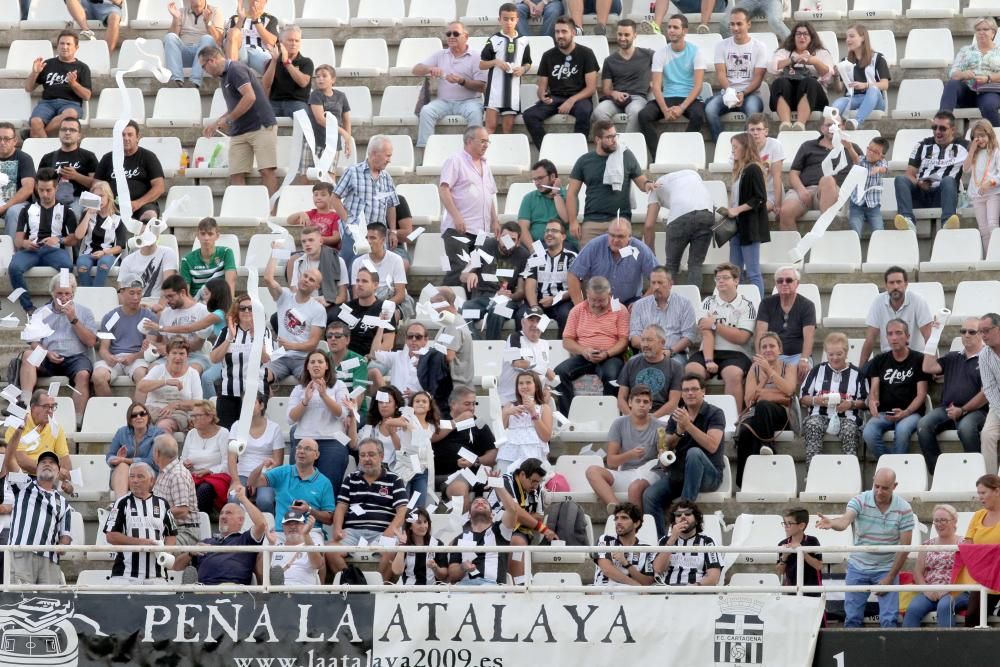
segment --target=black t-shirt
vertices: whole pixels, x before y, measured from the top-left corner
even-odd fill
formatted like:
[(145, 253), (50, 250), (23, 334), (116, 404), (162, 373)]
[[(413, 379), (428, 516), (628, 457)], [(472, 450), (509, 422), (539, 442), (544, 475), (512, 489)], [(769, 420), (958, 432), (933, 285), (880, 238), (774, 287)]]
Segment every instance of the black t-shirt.
[[(704, 401), (693, 421), (695, 427), (706, 433), (710, 430), (718, 430), (725, 431), (726, 419), (723, 410)], [(687, 450), (701, 446), (686, 432), (680, 438), (675, 449), (678, 461), (668, 469), (673, 473), (683, 475), (683, 465)], [(714, 453), (705, 452), (718, 471), (722, 472), (724, 468), (724, 447), (721, 442)], [(677, 424), (672, 416), (667, 422), (666, 431), (670, 436), (676, 434)]]
[[(52, 168), (57, 169), (65, 166), (69, 166), (81, 174), (89, 176), (93, 175), (98, 167), (98, 160), (95, 154), (88, 150), (79, 147), (73, 151), (66, 152), (61, 149), (45, 154), (39, 162), (39, 168)], [(60, 179), (56, 198), (62, 203), (69, 203), (80, 196), (86, 189), (83, 185), (66, 179)], [(64, 195), (69, 193), (69, 188), (72, 188), (72, 197), (67, 199)]]
[(397, 194), (398, 202), (399, 202), (396, 207), (396, 217), (397, 223), (402, 220), (412, 218), (412, 214), (409, 206), (404, 196)]
[[(525, 270), (526, 264), (531, 253), (522, 244), (518, 243), (509, 254), (505, 255), (500, 251), (500, 245), (494, 237), (488, 237), (482, 247), (483, 251), (492, 256), (495, 260), (490, 263), (483, 262), (482, 267), (479, 271), (480, 278), (476, 288), (473, 292), (473, 296), (492, 296), (503, 286), (512, 292), (516, 290), (518, 278)], [(483, 274), (497, 276), (496, 282), (481, 279)], [(504, 271), (504, 276), (497, 275), (498, 271)], [(505, 271), (513, 271), (512, 275), (507, 275)]]
[[(123, 163), (131, 201), (133, 201), (145, 195), (152, 187), (152, 179), (164, 177), (163, 169), (156, 155), (152, 151), (138, 146), (136, 153), (130, 156), (126, 155)], [(98, 180), (108, 181), (116, 197), (118, 197), (117, 184), (113, 174), (112, 154), (109, 152), (102, 157), (98, 166), (95, 176)]]
[(77, 82), (88, 90), (92, 89), (91, 74), (89, 66), (78, 60), (68, 63), (63, 62), (56, 58), (51, 58), (46, 61), (43, 69), (36, 79), (36, 85), (43, 85), (42, 100), (61, 99), (83, 104), (83, 100), (76, 94), (67, 82), (67, 76), (72, 72), (77, 71)]
[[(793, 160), (791, 169), (799, 172), (801, 183), (806, 187), (818, 185), (820, 180), (823, 176), (822, 163), (830, 153), (830, 149), (820, 144), (820, 138), (804, 142), (798, 150)], [(858, 155), (864, 154), (857, 145), (851, 144)], [(847, 175), (846, 171), (841, 174)]]
[(5, 158), (0, 156), (0, 173), (8, 177), (7, 185), (0, 186), (0, 200), (7, 201), (23, 186), (24, 178), (35, 178), (35, 170), (33, 160), (30, 155), (20, 150), (15, 150), (13, 154)]
[[(351, 310), (351, 314), (360, 321), (352, 328), (348, 345), (348, 349), (362, 355), (370, 354), (372, 341), (379, 327), (364, 325), (361, 321), (366, 316), (378, 317), (381, 313), (383, 300), (378, 299), (370, 306), (362, 306), (356, 298), (346, 303)], [(398, 325), (398, 309), (390, 320), (394, 326)]]
[[(270, 99), (274, 101), (300, 101), (304, 103), (308, 102), (310, 91), (310, 86), (308, 82), (305, 87), (301, 87), (293, 80), (285, 66), (278, 64), (276, 60), (272, 59), (268, 66), (276, 67), (270, 93)], [(313, 61), (300, 53), (291, 61), (293, 65), (304, 74), (308, 74), (311, 78), (314, 71)]]
[[(878, 53), (874, 64), (877, 80), (886, 80), (890, 79), (890, 71), (886, 60), (882, 54)], [(855, 62), (853, 70), (853, 81), (860, 83), (867, 83), (867, 78), (865, 72), (865, 68)]]
[[(924, 373), (922, 369), (923, 354), (908, 348), (908, 355), (902, 362), (896, 361), (891, 351), (877, 355), (871, 362), (869, 372), (869, 379), (879, 378), (878, 401), (878, 409), (880, 413), (896, 409), (905, 410), (916, 397), (918, 382), (930, 380), (930, 376)], [(925, 407), (922, 403), (917, 411), (923, 415)]]
[(29, 214), (34, 205), (28, 205), (23, 208), (19, 214), (16, 232), (24, 232), (26, 239), (39, 243), (52, 236), (62, 239), (69, 234), (75, 232), (78, 222), (74, 213), (68, 206), (63, 206), (63, 216), (61, 226), (53, 229), (53, 215), (55, 207), (47, 209), (41, 208), (39, 215), (39, 224), (36, 232), (29, 228)]
[[(783, 585), (797, 585), (797, 566), (798, 560), (796, 554), (789, 554), (785, 566), (785, 571)], [(810, 586), (820, 586), (820, 571), (806, 563), (803, 575), (803, 585)], [(802, 546), (821, 546), (819, 540), (815, 536), (806, 534), (802, 539)], [(809, 552), (809, 555), (822, 562), (822, 553), (818, 551), (816, 552)], [(778, 542), (778, 546), (785, 546), (790, 542), (790, 538), (786, 538)], [(806, 595), (819, 596), (818, 592)], [(779, 559), (783, 556), (786, 554), (780, 554)]]
[(808, 298), (801, 295), (797, 295), (787, 315), (783, 310), (778, 295), (771, 295), (761, 301), (758, 311), (757, 322), (767, 322), (769, 332), (777, 333), (782, 341), (783, 354), (791, 356), (802, 353), (803, 341), (803, 327), (808, 326), (816, 326), (815, 304)]
[(599, 71), (599, 66), (594, 52), (586, 46), (576, 44), (573, 51), (568, 54), (564, 54), (557, 48), (552, 48), (543, 54), (538, 71), (538, 76), (548, 77), (548, 92), (552, 97), (561, 98), (567, 98), (577, 94), (585, 87), (585, 74)]
[[(489, 426), (484, 425), (461, 431), (452, 430), (443, 438), (433, 444), (435, 471), (435, 476), (447, 476), (458, 470), (458, 453), (461, 448), (465, 447), (478, 456), (482, 456), (496, 447), (494, 435)], [(477, 468), (473, 467), (471, 472), (475, 472)]]

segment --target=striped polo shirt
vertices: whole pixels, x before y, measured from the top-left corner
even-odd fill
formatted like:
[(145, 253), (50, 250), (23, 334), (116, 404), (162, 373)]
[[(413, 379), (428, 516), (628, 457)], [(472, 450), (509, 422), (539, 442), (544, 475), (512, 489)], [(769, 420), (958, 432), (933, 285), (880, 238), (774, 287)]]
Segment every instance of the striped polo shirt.
[[(909, 503), (897, 494), (893, 494), (889, 508), (884, 514), (876, 505), (873, 490), (868, 490), (852, 498), (847, 505), (847, 509), (854, 512), (855, 545), (897, 545), (901, 543), (901, 534), (914, 529), (914, 521), (912, 509)], [(894, 552), (880, 553), (858, 553), (850, 554), (849, 564), (860, 570), (873, 571), (889, 570), (896, 556)]]
[(409, 499), (403, 481), (394, 473), (383, 471), (380, 477), (371, 483), (366, 480), (361, 470), (356, 470), (344, 479), (337, 499), (338, 503), (344, 503), (349, 507), (344, 520), (343, 528), (348, 528), (384, 531), (395, 517), (396, 508), (407, 505)]

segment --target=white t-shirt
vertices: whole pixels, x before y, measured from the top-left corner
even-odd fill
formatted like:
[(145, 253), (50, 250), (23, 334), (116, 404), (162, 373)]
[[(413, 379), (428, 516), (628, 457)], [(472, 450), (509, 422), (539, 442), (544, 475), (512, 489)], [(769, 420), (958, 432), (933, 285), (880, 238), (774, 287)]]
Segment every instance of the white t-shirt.
[(698, 174), (694, 170), (684, 169), (664, 175), (657, 180), (653, 194), (660, 205), (669, 209), (667, 224), (679, 217), (693, 211), (703, 210), (712, 211), (714, 203), (711, 194)]
[[(314, 585), (319, 583), (317, 569), (310, 564), (307, 552), (289, 552), (272, 552), (271, 557), (272, 566), (282, 567), (284, 571), (284, 580), (286, 585)], [(277, 532), (278, 545), (285, 545), (285, 538), (283, 533)]]
[[(292, 421), (290, 414), (288, 416), (289, 423), (296, 424), (295, 434), (297, 438), (330, 439), (337, 433), (344, 433), (343, 420), (332, 413), (323, 401), (318, 392), (314, 392), (311, 399), (297, 422)], [(333, 386), (326, 388), (326, 394), (338, 402), (346, 401), (349, 396), (345, 384), (338, 379)], [(302, 402), (305, 396), (305, 388), (300, 384), (294, 387), (287, 403), (289, 412), (294, 407)]]
[[(238, 458), (237, 471), (239, 475), (249, 477), (250, 473), (267, 459), (272, 457), (274, 450), (284, 448), (285, 441), (280, 426), (272, 420), (268, 419), (263, 433), (258, 439), (248, 435), (246, 451)], [(236, 430), (238, 424), (234, 424), (232, 429)], [(282, 461), (275, 461), (280, 465)]]
[(773, 201), (774, 193), (782, 188), (781, 183), (775, 183), (770, 170), (772, 164), (777, 161), (782, 161), (786, 158), (784, 152), (781, 142), (775, 138), (771, 137), (767, 137), (764, 148), (759, 152), (764, 165), (765, 178), (767, 187), (768, 199)]
[[(281, 295), (276, 303), (278, 324), (278, 334), (280, 338), (297, 343), (306, 343), (312, 334), (311, 327), (325, 328), (327, 316), (325, 308), (316, 301), (311, 299), (302, 304), (297, 301), (294, 293), (287, 288), (283, 288)], [(286, 350), (286, 355), (292, 357), (303, 358), (307, 356), (307, 352), (296, 350)]]
[(142, 297), (160, 298), (162, 284), (166, 271), (178, 271), (178, 259), (177, 254), (172, 248), (161, 246), (156, 246), (154, 252), (147, 256), (140, 251), (134, 251), (123, 258), (119, 270), (119, 276), (133, 275), (141, 277), (146, 286)]
[(421, 356), (410, 357), (407, 347), (394, 351), (375, 351), (375, 360), (390, 367), (390, 383), (404, 393), (408, 389), (414, 393), (421, 391), (417, 373), (417, 364)]
[(182, 461), (188, 459), (192, 461), (192, 470), (208, 470), (213, 473), (223, 473), (228, 471), (228, 445), (230, 438), (229, 431), (225, 428), (220, 427), (216, 434), (208, 438), (204, 438), (194, 428), (187, 432), (180, 457)]
[[(698, 316), (698, 320), (708, 314), (714, 314), (717, 320), (723, 322), (729, 326), (744, 330), (753, 334), (757, 315), (756, 309), (752, 302), (742, 295), (738, 293), (733, 301), (727, 302), (715, 293), (703, 300)], [(752, 335), (745, 345), (740, 345), (729, 341), (721, 335), (716, 335), (715, 340), (715, 350), (720, 351), (741, 352), (752, 359)]]
[(733, 36), (722, 41), (716, 45), (714, 63), (724, 65), (730, 85), (736, 92), (742, 92), (747, 88), (753, 79), (755, 69), (766, 69), (769, 57), (767, 50), (763, 43), (752, 38), (745, 44), (736, 44)]
[[(165, 308), (160, 315), (159, 324), (163, 327), (192, 324), (208, 317), (209, 313), (205, 304), (201, 302), (197, 302), (188, 308), (181, 309)], [(210, 324), (207, 328), (183, 336), (190, 348), (190, 353), (201, 352), (204, 343), (214, 328)], [(173, 337), (172, 333), (167, 335)]]
[(367, 259), (374, 265), (379, 276), (380, 285), (393, 289), (396, 284), (407, 284), (407, 279), (402, 258), (394, 252), (386, 251), (382, 259), (377, 262), (368, 254), (355, 259), (351, 268), (351, 285), (356, 284), (358, 272)]
[[(534, 372), (544, 379), (544, 375), (550, 367), (550, 342), (542, 337), (534, 343), (521, 333), (520, 338), (520, 347), (514, 347), (510, 345), (511, 336), (506, 341), (502, 364), (501, 375), (498, 381), (498, 395), (504, 403), (514, 401), (516, 394), (515, 380), (518, 374), (525, 370), (529, 370)], [(531, 364), (528, 369), (515, 368), (509, 359), (507, 350), (518, 350), (521, 354), (521, 359), (528, 360)], [(512, 337), (518, 335), (513, 333)]]
[(165, 386), (148, 392), (145, 403), (150, 410), (158, 410), (173, 402), (193, 400), (201, 400), (203, 396), (199, 373), (193, 368), (189, 367), (186, 373), (179, 378), (172, 378), (168, 372), (165, 363), (153, 365), (144, 379), (150, 380), (179, 379), (182, 383), (182, 389), (171, 386)]
[[(297, 289), (299, 277), (301, 272), (313, 269), (319, 270), (319, 261), (314, 262), (303, 255), (301, 257), (292, 262), (292, 273), (289, 287), (294, 290)], [(338, 257), (340, 268), (340, 278), (337, 282), (337, 286), (348, 286), (348, 276), (346, 264), (343, 258)], [(310, 296), (315, 297), (320, 296), (320, 292), (318, 288)]]

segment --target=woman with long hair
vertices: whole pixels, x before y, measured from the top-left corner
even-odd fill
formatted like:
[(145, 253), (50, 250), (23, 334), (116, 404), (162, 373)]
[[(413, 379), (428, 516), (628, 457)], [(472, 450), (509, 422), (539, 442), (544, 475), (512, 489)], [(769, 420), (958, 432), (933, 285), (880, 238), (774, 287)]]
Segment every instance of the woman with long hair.
[[(448, 553), (408, 553), (400, 551), (395, 554), (390, 567), (394, 579), (398, 578), (402, 585), (429, 585), (448, 582)], [(396, 529), (396, 537), (399, 545), (426, 546), (441, 546), (442, 542), (431, 535), (432, 526), (430, 516), (426, 509), (420, 507), (410, 512), (404, 530)]]
[(549, 440), (552, 436), (553, 418), (552, 408), (544, 398), (544, 388), (538, 375), (531, 371), (522, 371), (515, 377), (515, 400), (502, 407), (501, 415), (507, 434), (507, 441), (499, 446), (497, 454), (497, 464), (503, 473), (512, 472), (510, 466), (515, 462), (530, 458), (546, 461), (549, 450)]
[(394, 468), (397, 460), (397, 455), (402, 446), (401, 434), (408, 428), (408, 422), (402, 415), (401, 410), (405, 405), (405, 400), (399, 389), (392, 385), (386, 384), (379, 388), (376, 394), (375, 409), (368, 410), (367, 423), (358, 431), (358, 442), (366, 438), (376, 439), (383, 444), (383, 463), (391, 471), (395, 472)]
[[(826, 49), (814, 27), (807, 20), (796, 24), (791, 33), (776, 51), (768, 70), (776, 76), (771, 85), (770, 108), (776, 112), (781, 122), (779, 131), (789, 130), (804, 131), (812, 111), (826, 107), (829, 103), (825, 88), (833, 77), (835, 70), (832, 54)], [(796, 112), (796, 123), (790, 122), (793, 108)]]
[(257, 372), (260, 376), (259, 393), (268, 394), (264, 382), (263, 367), (270, 358), (267, 351), (270, 346), (271, 334), (265, 323), (263, 331), (263, 340), (261, 365), (252, 369), (247, 368), (255, 332), (254, 327), (252, 301), (248, 294), (239, 294), (233, 302), (226, 317), (226, 326), (218, 335), (209, 356), (212, 363), (220, 367), (220, 389), (217, 399), (217, 410), (221, 426), (229, 429), (239, 419), (243, 398), (246, 392), (247, 371)]
[(126, 424), (117, 430), (111, 442), (106, 455), (106, 460), (111, 470), (110, 486), (113, 500), (128, 493), (128, 472), (130, 464), (143, 461), (156, 470), (152, 455), (153, 440), (164, 432), (151, 424), (150, 412), (142, 402), (133, 402), (126, 412)]
[(195, 483), (199, 511), (208, 513), (215, 509), (221, 509), (225, 503), (234, 481), (228, 471), (228, 445), (230, 438), (228, 430), (219, 426), (214, 406), (209, 400), (194, 401), (190, 414), (192, 428), (186, 435), (181, 455), (182, 464), (190, 471)]
[(847, 110), (857, 110), (856, 119), (846, 120), (846, 126), (851, 129), (859, 129), (874, 110), (885, 111), (887, 107), (885, 92), (889, 88), (890, 76), (889, 68), (884, 55), (872, 49), (868, 31), (862, 24), (853, 24), (846, 33), (847, 61), (854, 64), (852, 80), (849, 90), (845, 90), (845, 96), (834, 101), (833, 105), (845, 119)]
[[(962, 542), (974, 544), (1000, 544), (1000, 476), (989, 473), (980, 477), (976, 483), (977, 495), (983, 507), (973, 515)], [(976, 627), (979, 623), (981, 595), (974, 592), (970, 597), (965, 619), (965, 627)], [(956, 583), (978, 583), (971, 574), (967, 564), (959, 574)], [(987, 596), (987, 608), (993, 610), (1000, 601), (1000, 591), (990, 590)]]
[[(115, 197), (109, 184), (103, 181), (95, 181), (89, 191), (101, 197), (100, 209), (86, 209), (75, 231), (76, 238), (80, 241), (79, 254), (76, 264), (78, 285), (82, 287), (103, 287), (110, 271), (125, 247), (129, 234), (125, 226), (116, 214)], [(96, 266), (95, 278), (91, 278), (90, 270)]]
[[(252, 471), (266, 460), (270, 459), (279, 464), (284, 461), (285, 447), (285, 439), (280, 426), (265, 415), (267, 398), (262, 394), (258, 394), (255, 401), (249, 431), (246, 435), (246, 448), (241, 456), (230, 451), (228, 455), (228, 465), (229, 473), (234, 483), (238, 480), (245, 487)], [(247, 487), (247, 494), (262, 512), (275, 513), (275, 490), (269, 486), (256, 487)]]
[(736, 219), (737, 233), (729, 242), (730, 262), (739, 267), (747, 283), (756, 285), (762, 299), (765, 294), (760, 262), (760, 245), (770, 241), (767, 205), (767, 194), (763, 164), (756, 145), (748, 133), (735, 134), (731, 139), (733, 161), (731, 203), (730, 209), (719, 209), (726, 216)]
[(968, 155), (963, 166), (963, 172), (970, 174), (967, 192), (974, 209), (983, 249), (984, 257), (988, 247), (991, 234), (1000, 224), (1000, 147), (994, 130), (989, 120), (979, 120), (972, 126)]

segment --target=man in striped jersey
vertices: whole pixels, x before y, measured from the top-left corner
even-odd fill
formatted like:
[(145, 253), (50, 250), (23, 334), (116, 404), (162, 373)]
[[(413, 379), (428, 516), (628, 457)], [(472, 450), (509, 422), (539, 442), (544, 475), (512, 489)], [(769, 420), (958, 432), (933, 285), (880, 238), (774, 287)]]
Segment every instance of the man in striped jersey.
[[(673, 586), (713, 586), (719, 583), (723, 567), (717, 552), (705, 552), (688, 552), (660, 553), (655, 558), (653, 567), (657, 581)], [(715, 546), (714, 540), (702, 532), (704, 525), (702, 512), (695, 502), (680, 499), (671, 510), (672, 527), (669, 536), (663, 536), (659, 542), (659, 546)]]
[[(167, 500), (152, 494), (155, 477), (154, 471), (146, 462), (136, 462), (129, 467), (129, 493), (117, 500), (103, 528), (109, 545), (175, 545), (177, 528)], [(121, 552), (116, 554), (111, 576), (111, 583), (121, 585), (139, 585), (163, 583), (167, 571), (156, 562), (157, 551)]]
[[(13, 545), (30, 545), (50, 547), (71, 544), (70, 530), (72, 510), (67, 501), (56, 489), (60, 471), (59, 458), (54, 452), (46, 450), (38, 455), (35, 472), (36, 478), (24, 484), (12, 484), (13, 500), (11, 528), (9, 543)], [(60, 584), (62, 579), (59, 563), (59, 550), (20, 552), (13, 554), (11, 567), (14, 584)], [(12, 431), (4, 458), (2, 471), (3, 477), (17, 468), (14, 458), (24, 430), (22, 426)]]
[[(653, 553), (635, 550), (635, 552), (596, 553), (595, 586), (647, 586), (653, 583)], [(615, 535), (604, 534), (598, 540), (598, 546), (649, 546), (638, 542), (637, 533), (642, 524), (643, 516), (641, 508), (630, 502), (623, 502), (613, 507), (613, 512)]]
[[(514, 532), (510, 540), (511, 545), (529, 545), (536, 534), (550, 541), (559, 539), (558, 535), (545, 524), (540, 489), (541, 484), (546, 472), (540, 460), (535, 458), (527, 458), (513, 472), (502, 475), (504, 488), (515, 500), (518, 506), (515, 518)], [(523, 554), (516, 554), (509, 564), (509, 570), (515, 584), (524, 584), (524, 571)], [(498, 488), (489, 493), (488, 499), (494, 516), (498, 516), (504, 511)]]
[(499, 520), (494, 520), (494, 515), (488, 499), (481, 496), (473, 500), (470, 510), (469, 519), (460, 535), (453, 541), (452, 545), (467, 547), (469, 551), (449, 553), (449, 580), (460, 585), (489, 585), (506, 584), (509, 553), (475, 552), (476, 546), (502, 546), (509, 545), (516, 525), (516, 519), (519, 506), (506, 488), (495, 488), (503, 506), (503, 512)]

